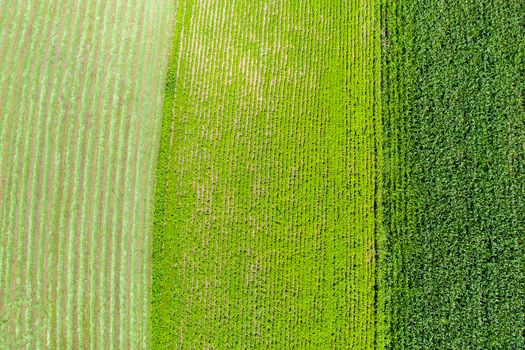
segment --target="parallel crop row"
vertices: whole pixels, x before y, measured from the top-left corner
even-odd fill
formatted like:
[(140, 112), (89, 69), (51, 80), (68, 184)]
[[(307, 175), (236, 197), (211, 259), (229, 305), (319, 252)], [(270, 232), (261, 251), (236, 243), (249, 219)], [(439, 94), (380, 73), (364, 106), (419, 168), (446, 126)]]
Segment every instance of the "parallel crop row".
[(156, 150), (164, 72), (166, 43), (170, 27), (168, 3), (148, 0), (75, 1), (71, 0), (41, 1), (0, 1), (0, 349), (145, 349), (148, 341), (149, 277), (149, 235)]
[(166, 91), (165, 114), (157, 179), (153, 258), (152, 330), (154, 348), (371, 349), (375, 346), (376, 195), (381, 132), (379, 94), (380, 36), (377, 4), (373, 1), (271, 2), (238, 1), (179, 1), (175, 37)]
[(506, 1), (386, 0), (383, 6), (384, 54), (384, 93), (385, 215), (386, 239), (381, 251), (385, 251), (384, 269), (385, 307), (389, 328), (389, 349), (524, 349), (525, 268), (524, 239), (525, 210), (524, 151), (525, 139), (523, 99), (525, 56), (525, 7), (522, 1)]

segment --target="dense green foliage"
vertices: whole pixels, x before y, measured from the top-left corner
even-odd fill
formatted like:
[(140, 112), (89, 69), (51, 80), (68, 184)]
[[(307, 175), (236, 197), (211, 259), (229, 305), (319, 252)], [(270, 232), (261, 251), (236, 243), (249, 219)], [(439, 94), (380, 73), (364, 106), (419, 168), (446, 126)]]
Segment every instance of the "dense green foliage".
[(516, 0), (488, 1), (403, 0), (385, 2), (383, 9), (384, 46), (385, 214), (386, 240), (381, 248), (384, 253), (385, 286), (392, 292), (386, 299), (392, 349), (524, 349), (525, 272), (524, 235), (525, 225), (525, 114), (523, 101), (525, 64), (525, 2)]
[(375, 2), (296, 2), (220, 1), (179, 1), (175, 22), (175, 35), (166, 91), (164, 119), (158, 169), (153, 247), (152, 338), (154, 349), (196, 348), (239, 349), (372, 349), (375, 345), (375, 251), (377, 172), (379, 166), (380, 134), (379, 72), (380, 46), (378, 7)]

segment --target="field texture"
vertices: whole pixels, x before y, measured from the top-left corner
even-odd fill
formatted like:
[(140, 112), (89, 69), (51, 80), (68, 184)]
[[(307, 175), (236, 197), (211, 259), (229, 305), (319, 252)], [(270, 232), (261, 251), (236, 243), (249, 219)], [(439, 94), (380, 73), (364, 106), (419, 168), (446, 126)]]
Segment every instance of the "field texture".
[(375, 237), (378, 214), (377, 201), (381, 135), (380, 102), (380, 37), (379, 4), (374, 1), (284, 1), (182, 0), (177, 2), (174, 42), (168, 75), (157, 179), (153, 242), (152, 336), (154, 349), (371, 349), (375, 347), (376, 320), (375, 313), (376, 284)]
[(521, 0), (138, 0), (0, 0), (0, 350), (65, 349), (370, 349), (387, 350), (404, 349), (525, 350), (525, 2)]
[(0, 349), (143, 349), (147, 347), (150, 273), (150, 235), (154, 186), (155, 162), (161, 123), (162, 96), (171, 27), (171, 6), (166, 2), (150, 0), (70, 1), (12, 1), (0, 1)]
[(384, 171), (386, 239), (379, 252), (387, 252), (380, 269), (384, 274), (385, 286), (392, 292), (385, 299), (390, 349), (525, 349), (525, 256), (524, 252), (525, 206), (525, 115), (523, 95), (525, 86), (525, 2), (516, 0), (500, 1), (386, 0), (382, 13), (383, 26), (384, 126)]

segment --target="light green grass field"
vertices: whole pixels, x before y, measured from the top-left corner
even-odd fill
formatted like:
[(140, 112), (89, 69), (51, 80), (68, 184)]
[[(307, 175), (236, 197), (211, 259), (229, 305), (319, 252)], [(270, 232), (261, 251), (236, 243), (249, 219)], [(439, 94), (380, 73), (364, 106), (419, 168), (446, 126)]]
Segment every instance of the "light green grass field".
[(371, 349), (375, 347), (376, 319), (375, 315), (376, 261), (375, 234), (379, 223), (376, 205), (380, 184), (377, 180), (381, 163), (381, 123), (379, 91), (380, 57), (379, 9), (376, 1), (310, 1), (178, 1), (173, 49), (168, 77), (157, 179), (153, 242), (152, 335), (154, 349), (329, 349)]
[(171, 27), (171, 2), (147, 0), (135, 1), (114, 0), (108, 1), (11, 1), (0, 1), (0, 341), (0, 349), (63, 349), (80, 348), (145, 349), (148, 343), (151, 213), (155, 164), (161, 120), (162, 95)]

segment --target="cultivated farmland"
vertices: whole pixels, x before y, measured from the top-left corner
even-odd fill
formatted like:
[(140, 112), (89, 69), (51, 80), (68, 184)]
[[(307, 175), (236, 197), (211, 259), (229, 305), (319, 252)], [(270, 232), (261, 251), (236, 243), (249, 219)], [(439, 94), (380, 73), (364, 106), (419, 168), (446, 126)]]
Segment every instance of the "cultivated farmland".
[(65, 349), (380, 349), (419, 349), (504, 350), (525, 349), (525, 4), (524, 0), (256, 0), (52, 0), (0, 0), (0, 350)]
[(165, 349), (215, 348), (286, 349), (375, 349), (376, 320), (375, 315), (376, 262), (375, 235), (379, 223), (377, 201), (381, 140), (379, 85), (380, 59), (379, 7), (375, 1), (267, 2), (241, 1), (178, 1), (173, 48), (168, 75), (157, 179), (153, 241), (152, 336), (154, 348)]
[(152, 198), (164, 76), (171, 25), (169, 3), (153, 1), (4, 1), (0, 2), (0, 349), (143, 349), (147, 347), (150, 273), (149, 256)]
[(391, 293), (385, 296), (390, 339), (389, 349), (525, 349), (525, 256), (524, 252), (525, 204), (524, 158), (525, 152), (525, 113), (523, 100), (525, 63), (525, 3), (521, 1), (457, 1), (405, 0), (387, 1), (382, 13), (385, 33), (384, 67), (385, 87), (384, 93), (385, 215), (387, 238), (381, 250), (387, 253), (380, 270), (386, 271), (384, 281)]

